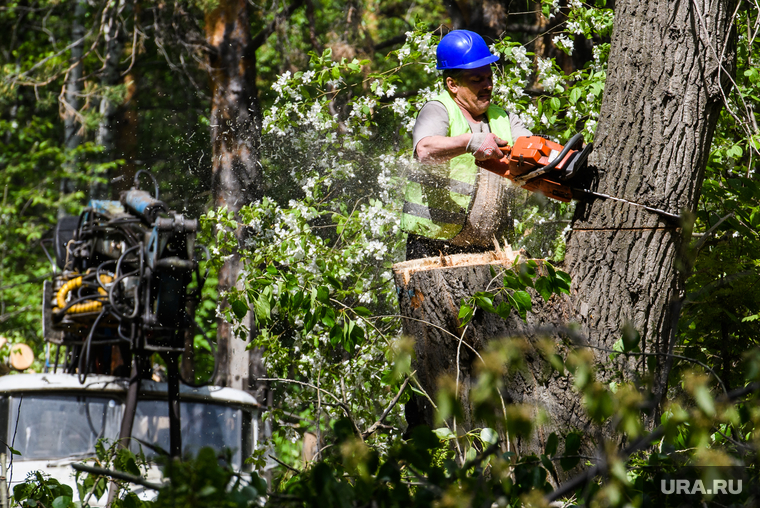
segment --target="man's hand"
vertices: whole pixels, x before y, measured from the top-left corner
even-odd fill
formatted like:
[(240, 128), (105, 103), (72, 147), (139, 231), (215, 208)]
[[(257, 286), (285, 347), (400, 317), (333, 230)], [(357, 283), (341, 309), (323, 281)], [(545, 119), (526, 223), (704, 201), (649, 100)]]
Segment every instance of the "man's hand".
[(501, 139), (492, 133), (476, 133), (472, 135), (467, 147), (467, 151), (473, 154), (476, 160), (499, 159), (503, 157), (504, 155), (499, 148), (500, 144), (502, 146), (507, 145), (507, 142)]

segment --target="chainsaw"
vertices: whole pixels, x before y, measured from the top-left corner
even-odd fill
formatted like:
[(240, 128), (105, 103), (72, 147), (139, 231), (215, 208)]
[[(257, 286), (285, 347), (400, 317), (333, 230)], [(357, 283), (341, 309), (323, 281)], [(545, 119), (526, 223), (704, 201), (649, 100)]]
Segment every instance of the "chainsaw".
[(643, 208), (671, 220), (680, 221), (680, 216), (642, 204), (581, 188), (575, 185), (587, 167), (588, 157), (593, 149), (593, 144), (589, 143), (583, 148), (583, 136), (579, 133), (572, 137), (568, 143), (563, 146), (541, 136), (525, 136), (517, 138), (512, 146), (499, 147), (504, 155), (501, 159), (490, 159), (475, 162), (478, 166), (508, 179), (518, 186), (532, 192), (538, 192), (550, 198), (564, 202), (586, 198), (608, 199)]

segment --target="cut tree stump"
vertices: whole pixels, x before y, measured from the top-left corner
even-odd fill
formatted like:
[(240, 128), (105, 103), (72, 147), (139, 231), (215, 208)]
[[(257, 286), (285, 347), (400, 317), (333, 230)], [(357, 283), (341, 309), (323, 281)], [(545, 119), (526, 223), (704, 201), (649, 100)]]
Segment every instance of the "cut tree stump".
[[(510, 337), (522, 337), (528, 340), (524, 371), (509, 373), (503, 396), (506, 403), (520, 403), (532, 406), (535, 418), (541, 409), (548, 414), (550, 422), (538, 428), (529, 442), (511, 442), (512, 449), (518, 449), (522, 452), (540, 452), (552, 430), (564, 435), (570, 429), (587, 428), (587, 422), (580, 418), (577, 400), (570, 392), (568, 377), (553, 371), (535, 346), (536, 337), (534, 330), (543, 324), (565, 324), (569, 322), (569, 298), (556, 296), (545, 302), (532, 289), (533, 311), (528, 313), (526, 323), (514, 310), (506, 320), (495, 314), (478, 309), (466, 330), (461, 347), (459, 343), (463, 330), (458, 316), (462, 300), (471, 297), (475, 292), (497, 289), (502, 282), (500, 272), (512, 266), (518, 254), (507, 248), (479, 254), (463, 254), (411, 260), (393, 266), (403, 324), (403, 333), (414, 340), (415, 359), (413, 365), (421, 385), (434, 401), (439, 379), (444, 375), (456, 377), (457, 351), (459, 347), (459, 393), (464, 411), (464, 422), (457, 422), (460, 432), (481, 426), (473, 421), (468, 392), (474, 380), (478, 359), (473, 350), (480, 352), (490, 341)], [(433, 407), (425, 397), (414, 396), (406, 406), (407, 420), (411, 426), (419, 424), (434, 425)], [(492, 267), (497, 275), (496, 279), (492, 275)]]

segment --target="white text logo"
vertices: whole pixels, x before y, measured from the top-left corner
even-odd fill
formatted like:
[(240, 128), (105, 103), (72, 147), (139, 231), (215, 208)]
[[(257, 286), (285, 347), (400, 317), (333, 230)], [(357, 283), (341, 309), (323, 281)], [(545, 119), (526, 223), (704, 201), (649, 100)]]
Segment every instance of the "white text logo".
[(711, 489), (708, 485), (707, 489), (702, 480), (697, 480), (693, 481), (685, 479), (673, 480), (663, 480), (661, 482), (661, 492), (665, 494), (723, 494), (740, 494), (742, 491), (742, 480), (727, 480), (719, 479), (713, 480)]

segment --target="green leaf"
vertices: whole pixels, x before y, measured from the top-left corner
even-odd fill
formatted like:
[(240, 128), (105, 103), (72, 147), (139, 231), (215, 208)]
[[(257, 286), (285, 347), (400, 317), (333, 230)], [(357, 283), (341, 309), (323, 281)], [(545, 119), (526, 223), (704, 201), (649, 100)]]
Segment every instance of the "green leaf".
[(334, 310), (329, 307), (322, 307), (322, 314), (321, 321), (326, 327), (331, 328), (335, 325), (335, 320), (336, 316)]
[(490, 445), (497, 443), (499, 438), (497, 433), (494, 429), (490, 428), (483, 428), (480, 433), (480, 437), (481, 441)]
[(107, 487), (107, 483), (105, 478), (102, 477), (97, 480), (93, 493), (97, 500), (101, 498), (105, 492)]
[(235, 316), (239, 319), (243, 319), (247, 314), (249, 309), (245, 302), (240, 300), (236, 300), (231, 303), (231, 308)]
[(536, 290), (545, 301), (548, 301), (551, 297), (553, 293), (552, 288), (552, 283), (549, 277), (541, 277), (535, 281), (534, 287)]
[(333, 347), (337, 346), (341, 342), (343, 338), (343, 328), (340, 324), (336, 324), (331, 328), (329, 336), (330, 342)]
[(715, 416), (715, 407), (714, 400), (709, 390), (706, 385), (703, 384), (696, 387), (694, 391), (694, 395), (695, 401), (699, 407), (706, 415), (711, 416)]
[[(528, 272), (528, 270), (521, 269), (518, 276), (521, 283), (523, 287), (533, 287), (533, 280), (532, 276)], [(520, 265), (523, 266), (525, 265)]]
[(544, 453), (548, 456), (552, 456), (556, 453), (558, 445), (558, 438), (556, 433), (552, 432), (547, 439), (547, 443), (546, 444)]
[(580, 448), (581, 439), (581, 435), (575, 431), (566, 436), (565, 443), (565, 450), (563, 458), (560, 459), (560, 466), (566, 471), (571, 469), (577, 465), (580, 461), (580, 457), (567, 457), (570, 455), (577, 455)]
[(254, 303), (255, 309), (255, 313), (258, 320), (262, 322), (269, 320), (271, 317), (271, 308), (269, 300), (262, 291)]
[(572, 104), (574, 104), (579, 100), (582, 95), (582, 93), (579, 87), (575, 87), (571, 90), (570, 94), (569, 99)]
[(520, 279), (512, 272), (510, 271), (505, 273), (503, 280), (503, 286), (508, 289), (518, 290), (527, 287), (521, 283)]
[(511, 311), (511, 307), (510, 303), (506, 300), (504, 300), (497, 306), (496, 311), (497, 314), (504, 319), (508, 319), (509, 315)]
[(623, 347), (623, 352), (630, 352), (639, 350), (639, 344), (641, 337), (638, 331), (633, 328), (630, 324), (626, 324), (623, 328), (623, 335), (621, 339)]
[(462, 322), (461, 326), (466, 325), (472, 319), (473, 315), (473, 308), (463, 303), (460, 308), (459, 312), (458, 317)]
[(72, 501), (72, 497), (66, 496), (60, 496), (53, 500), (52, 504), (52, 508), (67, 508), (71, 505)]
[(328, 288), (324, 286), (320, 286), (317, 291), (316, 295), (316, 299), (322, 303), (327, 304), (329, 301), (329, 290)]
[(356, 323), (355, 321), (351, 321), (352, 326), (349, 331), (350, 347), (351, 351), (355, 345), (359, 345), (363, 343), (365, 337), (365, 333), (363, 328)]
[(494, 313), (496, 312), (493, 306), (492, 295), (485, 293), (479, 293), (481, 294), (476, 293), (474, 297), (474, 301), (477, 306), (489, 312)]
[(332, 275), (326, 273), (325, 277), (328, 282), (334, 287), (337, 289), (341, 290), (343, 289), (342, 284), (337, 278)]
[(361, 306), (357, 306), (359, 307), (354, 307), (353, 309), (356, 314), (360, 316), (367, 317), (372, 315), (371, 311), (365, 307)]
[(512, 296), (517, 304), (518, 311), (521, 312), (528, 311), (532, 309), (532, 300), (529, 293), (525, 291), (515, 291)]
[(551, 461), (546, 455), (542, 454), (540, 458), (542, 465), (546, 471), (554, 475), (556, 472), (554, 467)]
[(456, 436), (449, 428), (444, 427), (433, 430), (433, 433), (441, 439), (446, 440), (455, 439)]
[(565, 272), (560, 270), (556, 270), (556, 274), (557, 278), (555, 280), (555, 287), (559, 288), (561, 292), (569, 294), (571, 285), (571, 278), (569, 274)]

